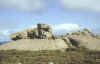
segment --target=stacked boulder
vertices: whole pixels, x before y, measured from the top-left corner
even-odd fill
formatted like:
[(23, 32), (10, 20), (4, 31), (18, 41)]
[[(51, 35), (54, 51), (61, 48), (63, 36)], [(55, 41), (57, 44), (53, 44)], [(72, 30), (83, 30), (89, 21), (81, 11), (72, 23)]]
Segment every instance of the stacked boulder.
[(20, 32), (15, 33), (10, 36), (12, 40), (26, 39), (45, 39), (52, 38), (53, 34), (52, 36), (52, 29), (50, 25), (46, 24), (39, 24), (38, 23), (37, 28), (30, 29), (24, 30)]
[(50, 25), (46, 24), (38, 24), (38, 31), (39, 37), (40, 39), (51, 38), (52, 36), (52, 29)]

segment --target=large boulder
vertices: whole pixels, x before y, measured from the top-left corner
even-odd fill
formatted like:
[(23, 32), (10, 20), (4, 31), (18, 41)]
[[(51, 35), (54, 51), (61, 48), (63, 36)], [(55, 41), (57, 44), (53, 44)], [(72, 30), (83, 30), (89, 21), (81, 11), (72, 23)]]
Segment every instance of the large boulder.
[(18, 32), (10, 35), (11, 40), (16, 40), (21, 39), (20, 34)]
[(97, 39), (94, 34), (89, 31), (90, 30), (84, 29), (83, 31), (79, 31), (72, 33), (69, 37), (70, 42), (71, 40), (72, 45), (76, 46), (77, 47), (85, 47), (91, 50), (99, 50), (100, 52), (100, 46), (99, 48), (100, 44), (100, 39)]
[(44, 31), (42, 37), (44, 39), (48, 39), (52, 38), (53, 35), (51, 34), (53, 33), (47, 32)]
[(48, 24), (39, 24), (37, 25), (38, 29), (39, 38), (41, 39), (52, 38), (52, 27)]
[(29, 39), (31, 37), (27, 37), (29, 36), (28, 32), (32, 32), (32, 35), (34, 30), (35, 29), (25, 29), (27, 30), (23, 30), (19, 32), (17, 32), (15, 33), (10, 35), (10, 38), (13, 40), (25, 39)]
[(100, 35), (96, 35), (96, 38), (99, 39), (100, 39)]

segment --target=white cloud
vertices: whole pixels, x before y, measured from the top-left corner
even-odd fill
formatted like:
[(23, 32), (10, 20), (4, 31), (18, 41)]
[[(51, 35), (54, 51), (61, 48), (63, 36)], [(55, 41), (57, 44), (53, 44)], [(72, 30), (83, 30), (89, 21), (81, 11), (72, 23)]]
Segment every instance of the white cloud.
[(57, 32), (60, 33), (64, 33), (71, 32), (77, 30), (81, 29), (80, 28), (78, 24), (61, 24), (53, 26), (54, 32), (57, 33)]
[(6, 41), (10, 40), (9, 37), (10, 33), (9, 30), (1, 30), (0, 33), (0, 43), (2, 41)]
[(0, 42), (3, 41), (10, 41), (10, 36), (13, 32), (14, 33), (18, 31), (18, 29), (4, 29), (0, 31)]
[(24, 11), (38, 11), (42, 10), (43, 7), (44, 9), (44, 0), (0, 0), (0, 7), (5, 8), (12, 9), (12, 8), (17, 10)]
[(64, 8), (70, 8), (75, 9), (86, 10), (99, 11), (100, 11), (100, 0), (60, 0), (62, 5), (63, 5)]
[(32, 25), (27, 28), (36, 28), (38, 26), (36, 25)]
[(8, 30), (3, 30), (5, 31), (1, 31), (0, 33), (4, 35), (9, 35), (10, 34)]

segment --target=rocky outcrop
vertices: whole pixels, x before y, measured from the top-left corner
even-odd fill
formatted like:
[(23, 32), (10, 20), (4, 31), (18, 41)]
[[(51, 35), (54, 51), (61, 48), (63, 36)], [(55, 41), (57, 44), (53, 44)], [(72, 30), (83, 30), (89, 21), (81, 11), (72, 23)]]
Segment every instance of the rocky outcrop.
[[(32, 29), (29, 29), (18, 32), (10, 35), (10, 38), (13, 40), (26, 39), (32, 38), (34, 33), (36, 30), (36, 28)], [(34, 36), (35, 36), (35, 35), (34, 34)]]
[(74, 32), (70, 35), (68, 37), (70, 41), (72, 44), (73, 45), (77, 47), (82, 47), (82, 46), (87, 48), (91, 50), (100, 50), (100, 46), (99, 48), (100, 44), (100, 39), (97, 39), (96, 36), (87, 29), (82, 30), (84, 31), (78, 31)]
[(55, 37), (52, 33), (52, 27), (50, 25), (46, 24), (37, 24), (37, 28), (28, 29), (12, 34), (11, 37), (12, 40), (16, 40), (18, 41), (14, 41), (10, 43), (2, 45), (1, 47), (0, 45), (0, 50), (9, 50), (13, 49), (22, 50), (52, 50), (61, 49), (65, 49), (73, 47), (73, 46), (81, 48), (79, 47), (85, 47), (91, 50), (99, 50), (100, 52), (100, 37), (99, 35), (95, 35), (87, 29), (85, 29), (82, 31), (78, 30), (74, 32), (72, 32), (72, 34), (67, 33), (66, 35), (55, 35)]
[(99, 39), (100, 39), (100, 35), (96, 35), (96, 38)]
[(14, 49), (19, 50), (35, 50), (33, 51), (38, 50), (36, 51), (41, 50), (59, 50), (57, 49), (62, 50), (69, 48), (70, 44), (71, 46), (69, 39), (68, 38), (64, 38), (64, 40), (62, 37), (58, 39), (58, 38), (55, 37), (52, 33), (52, 27), (50, 25), (46, 24), (37, 24), (37, 28), (28, 29), (15, 33), (11, 35), (11, 39), (13, 40), (17, 40), (15, 41), (11, 41), (13, 42), (5, 44), (1, 46), (0, 45), (0, 50), (10, 50)]
[(26, 39), (48, 39), (52, 38), (53, 34), (52, 33), (52, 29), (50, 25), (46, 24), (39, 24), (38, 23), (37, 28), (28, 29), (15, 33), (10, 36), (12, 40)]

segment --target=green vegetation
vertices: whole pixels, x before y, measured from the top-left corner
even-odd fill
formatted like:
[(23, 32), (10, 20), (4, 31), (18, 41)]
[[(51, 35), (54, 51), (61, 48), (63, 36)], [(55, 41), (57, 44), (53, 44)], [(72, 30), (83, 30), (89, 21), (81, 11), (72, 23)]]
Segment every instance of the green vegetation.
[[(96, 51), (89, 51), (83, 48), (74, 48), (73, 46), (74, 50), (71, 49), (64, 52), (63, 50), (63, 52), (59, 50), (53, 51), (24, 51), (10, 50), (6, 51), (2, 50), (0, 52), (0, 64), (49, 64), (51, 62), (55, 64), (97, 64), (96, 61), (96, 59), (98, 63), (99, 61), (100, 56), (96, 56), (100, 54), (100, 52)], [(100, 64), (99, 62), (98, 64)]]

